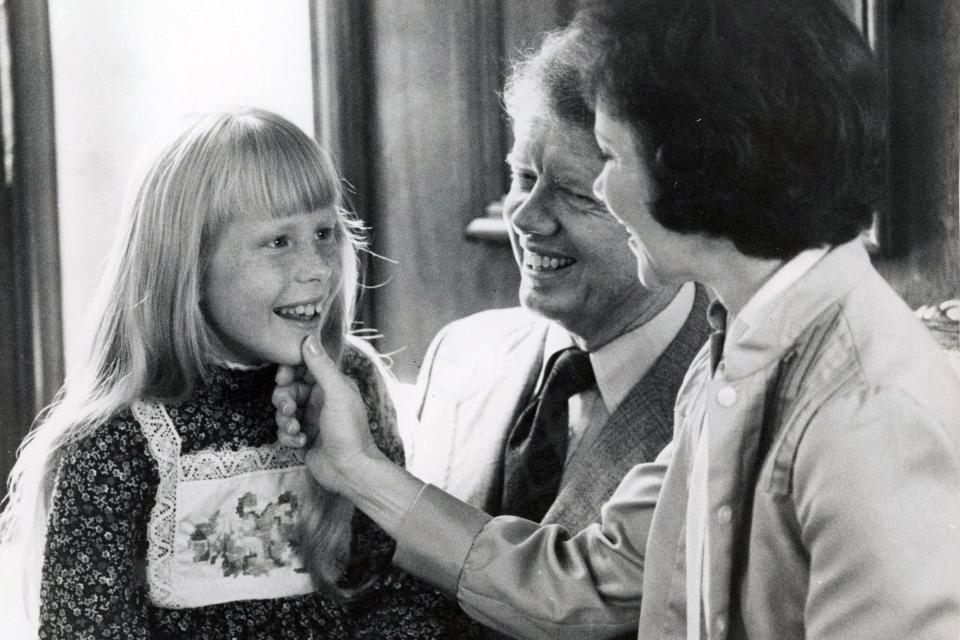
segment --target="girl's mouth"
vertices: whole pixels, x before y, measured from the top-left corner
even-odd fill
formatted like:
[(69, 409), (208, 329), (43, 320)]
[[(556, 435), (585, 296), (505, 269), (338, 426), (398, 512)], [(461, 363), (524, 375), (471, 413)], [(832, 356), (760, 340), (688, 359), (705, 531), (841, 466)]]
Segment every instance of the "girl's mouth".
[(285, 307), (279, 307), (274, 309), (274, 313), (283, 318), (288, 319), (302, 321), (311, 320), (322, 315), (322, 303), (318, 302), (316, 303), (299, 304)]

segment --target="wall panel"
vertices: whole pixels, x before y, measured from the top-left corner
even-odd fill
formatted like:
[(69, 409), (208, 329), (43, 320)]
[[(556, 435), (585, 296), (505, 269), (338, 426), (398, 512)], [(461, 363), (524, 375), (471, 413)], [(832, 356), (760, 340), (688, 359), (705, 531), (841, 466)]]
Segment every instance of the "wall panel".
[(877, 267), (912, 307), (960, 297), (960, 241), (958, 237), (958, 132), (960, 125), (960, 5), (953, 0), (928, 0), (924, 2), (892, 2), (889, 20), (890, 136), (890, 200), (892, 244), (889, 254), (876, 259)]

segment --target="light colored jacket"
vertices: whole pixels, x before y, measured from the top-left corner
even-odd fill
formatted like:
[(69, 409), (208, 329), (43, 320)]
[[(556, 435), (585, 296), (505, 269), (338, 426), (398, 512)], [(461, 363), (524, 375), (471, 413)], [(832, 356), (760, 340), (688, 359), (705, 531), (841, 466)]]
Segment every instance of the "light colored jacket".
[(710, 454), (706, 585), (701, 595), (711, 616), (704, 628), (706, 638), (958, 639), (960, 631), (960, 386), (938, 346), (873, 268), (863, 248), (856, 242), (835, 248), (773, 305), (763, 326), (728, 339), (723, 369), (711, 379), (706, 349), (694, 362), (678, 399), (676, 438), (656, 462), (633, 467), (603, 509), (601, 522), (572, 536), (556, 525), (544, 527), (515, 518), (489, 518), (428, 485), (408, 513), (398, 539), (397, 564), (454, 592), (466, 611), (487, 624), (523, 637), (563, 638), (608, 637), (638, 624), (641, 639), (686, 638), (685, 526), (693, 452), (688, 410), (702, 400), (707, 405)]
[[(408, 453), (407, 468), (418, 477), (487, 512), (498, 509), (505, 441), (517, 418), (532, 399), (543, 362), (544, 347), (553, 323), (522, 308), (484, 311), (449, 324), (436, 336), (427, 352), (418, 380), (418, 426)], [(673, 436), (673, 404), (690, 363), (708, 337), (705, 311), (709, 300), (703, 288), (698, 288), (692, 309), (679, 331), (643, 378), (634, 385), (584, 451), (575, 456), (565, 472), (559, 494), (542, 521), (578, 530), (599, 519), (601, 505), (610, 497), (622, 478), (636, 463), (653, 461)]]

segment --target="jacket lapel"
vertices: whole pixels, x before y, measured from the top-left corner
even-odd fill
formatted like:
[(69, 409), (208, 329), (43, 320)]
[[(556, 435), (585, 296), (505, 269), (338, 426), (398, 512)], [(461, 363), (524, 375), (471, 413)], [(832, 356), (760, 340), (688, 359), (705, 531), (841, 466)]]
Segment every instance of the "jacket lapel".
[(652, 461), (673, 437), (674, 404), (681, 384), (692, 360), (706, 340), (709, 332), (706, 320), (706, 311), (709, 300), (705, 290), (698, 286), (692, 310), (677, 335), (646, 375), (633, 387), (602, 428), (590, 447), (572, 460), (574, 467), (568, 470), (567, 479), (556, 500), (544, 518), (544, 522), (560, 523), (572, 531), (578, 531), (591, 523), (599, 520), (600, 508), (630, 469), (637, 464)]
[[(519, 414), (526, 406), (534, 390), (541, 367), (543, 347), (547, 324), (534, 326), (526, 338), (512, 343), (495, 370), (499, 371), (494, 383), (483, 379), (486, 384), (462, 396), (455, 410), (453, 429), (457, 440), (452, 445), (452, 455), (448, 457), (447, 478), (444, 484), (445, 489), (454, 495), (489, 512), (494, 511), (499, 504), (502, 479), (502, 451), (510, 429)], [(480, 460), (489, 461), (486, 465), (477, 465)]]

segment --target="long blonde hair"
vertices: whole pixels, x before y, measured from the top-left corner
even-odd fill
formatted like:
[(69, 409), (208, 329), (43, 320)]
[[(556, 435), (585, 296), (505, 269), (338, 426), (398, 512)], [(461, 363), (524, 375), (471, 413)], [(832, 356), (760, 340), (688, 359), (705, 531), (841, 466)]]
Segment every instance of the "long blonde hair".
[[(235, 109), (200, 116), (163, 148), (147, 168), (125, 210), (91, 310), (86, 333), (86, 355), (20, 446), (18, 459), (10, 475), (7, 503), (0, 519), (0, 542), (17, 547), (24, 562), (26, 610), (35, 616), (47, 518), (56, 470), (64, 447), (105, 426), (120, 411), (139, 398), (167, 401), (186, 398), (198, 380), (207, 378), (216, 339), (201, 310), (201, 284), (210, 243), (221, 226), (235, 217), (252, 215), (282, 217), (334, 206), (339, 212), (337, 227), (343, 280), (322, 329), (323, 344), (338, 359), (353, 318), (358, 280), (357, 251), (364, 246), (362, 225), (341, 207), (340, 178), (326, 151), (294, 125), (276, 114), (256, 109)], [(346, 500), (317, 488), (318, 495), (305, 519), (313, 553), (304, 553), (318, 589), (344, 594), (336, 585), (349, 551), (353, 507)]]

